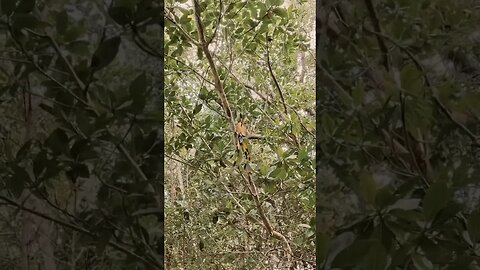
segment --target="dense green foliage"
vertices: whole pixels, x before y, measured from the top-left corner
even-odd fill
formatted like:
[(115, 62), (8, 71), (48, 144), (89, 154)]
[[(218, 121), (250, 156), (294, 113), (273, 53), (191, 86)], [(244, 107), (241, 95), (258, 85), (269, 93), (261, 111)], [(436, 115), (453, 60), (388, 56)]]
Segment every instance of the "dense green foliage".
[(317, 21), (317, 47), (319, 58), (317, 63), (319, 112), (318, 119), (318, 178), (319, 191), (317, 205), (318, 224), (317, 257), (320, 269), (479, 269), (479, 199), (480, 96), (478, 76), (480, 70), (479, 1), (423, 1), (397, 0), (367, 1), (326, 1), (320, 6)]
[[(22, 227), (31, 226), (48, 237), (48, 247), (52, 242), (55, 259), (45, 255), (49, 248), (36, 240), (44, 236), (33, 237), (38, 248), (30, 247), (31, 243), (2, 236), (1, 243), (11, 243), (10, 256), (2, 256), (2, 269), (25, 269), (19, 265), (42, 265), (40, 269), (162, 269), (163, 237), (162, 135), (163, 121), (162, 96), (160, 92), (162, 76), (161, 40), (164, 8), (155, 0), (128, 0), (108, 2), (97, 1), (1, 0), (0, 25), (0, 199), (2, 203), (2, 231), (13, 231), (13, 235), (19, 234)], [(33, 215), (39, 222), (13, 224), (18, 215)], [(54, 224), (47, 233), (39, 223)], [(28, 257), (21, 258), (16, 250), (28, 251)], [(55, 264), (47, 266), (49, 260)]]
[[(313, 1), (300, 1), (289, 4), (279, 0), (249, 1), (209, 1), (201, 1), (199, 9), (205, 40), (211, 42), (208, 47), (212, 62), (203, 49), (195, 20), (193, 1), (166, 1), (165, 24), (165, 87), (166, 221), (166, 266), (170, 269), (275, 269), (289, 265), (305, 265), (306, 269), (312, 269), (314, 252), (314, 117), (314, 89), (313, 55), (308, 36), (313, 30)], [(247, 129), (263, 138), (249, 140), (251, 155), (250, 163), (235, 153), (230, 120), (220, 97), (219, 89), (216, 85), (214, 67), (217, 73), (234, 121), (238, 121), (241, 115), (245, 117)], [(282, 240), (271, 235), (266, 223), (270, 224), (276, 232), (286, 237), (289, 248)], [(289, 254), (290, 247), (294, 254)]]

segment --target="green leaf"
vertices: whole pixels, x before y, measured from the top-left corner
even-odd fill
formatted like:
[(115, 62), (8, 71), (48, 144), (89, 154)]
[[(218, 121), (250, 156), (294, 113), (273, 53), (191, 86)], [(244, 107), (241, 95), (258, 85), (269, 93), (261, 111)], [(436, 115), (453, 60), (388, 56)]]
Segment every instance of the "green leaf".
[(100, 256), (104, 253), (105, 249), (111, 238), (113, 234), (110, 230), (104, 230), (100, 235), (97, 242), (96, 243), (95, 248), (96, 246), (96, 252), (98, 256)]
[(419, 98), (415, 98), (406, 102), (406, 110), (407, 128), (412, 134), (416, 134), (418, 128), (422, 131), (427, 131), (431, 129), (431, 125), (433, 121), (433, 107), (430, 98), (425, 98), (421, 97)]
[(41, 151), (43, 152), (38, 153), (33, 162), (33, 171), (36, 178), (40, 178), (39, 177), (46, 168), (47, 170), (47, 162), (48, 164), (47, 156), (45, 151)]
[(423, 74), (417, 69), (415, 65), (411, 64), (408, 64), (402, 68), (400, 75), (401, 83), (402, 88), (408, 92), (416, 96), (420, 96), (422, 93), (421, 91), (423, 87), (423, 82), (422, 78)]
[(267, 0), (266, 4), (270, 6), (272, 5), (277, 6), (278, 6), (282, 5), (284, 1), (282, 0)]
[(4, 14), (8, 16), (11, 15), (14, 10), (16, 5), (16, 1), (14, 0), (1, 0), (1, 9), (3, 13)]
[(284, 167), (286, 166), (282, 166), (280, 169), (279, 174), (278, 172), (277, 178), (281, 179), (285, 179), (286, 178), (288, 173), (286, 168)]
[(471, 166), (468, 162), (462, 161), (462, 162), (459, 167), (455, 168), (454, 174), (452, 178), (453, 184), (453, 186), (461, 187), (467, 184), (472, 180), (469, 176), (469, 170)]
[(277, 190), (277, 183), (275, 181), (271, 180), (266, 180), (264, 183), (264, 191), (269, 194), (272, 194), (276, 192)]
[(284, 171), (283, 167), (279, 166), (281, 167), (277, 167), (271, 172), (269, 176), (273, 178), (282, 178), (279, 176), (283, 175), (283, 169)]
[(140, 2), (137, 0), (116, 0), (115, 3), (116, 6), (125, 7), (130, 9), (134, 9), (137, 2)]
[(275, 14), (283, 18), (287, 17), (288, 15), (288, 13), (286, 9), (282, 8), (275, 8), (271, 11)]
[(457, 213), (463, 210), (463, 206), (459, 204), (459, 203), (452, 200), (450, 200), (447, 204), (438, 214), (435, 219), (436, 223), (440, 224), (444, 223), (449, 220), (456, 217)]
[(324, 130), (326, 134), (331, 135), (335, 132), (336, 127), (335, 122), (329, 114), (325, 113), (321, 115), (321, 126)]
[(367, 203), (372, 204), (374, 203), (377, 190), (377, 187), (375, 182), (370, 172), (369, 172), (365, 170), (363, 171), (362, 171), (359, 177), (359, 190), (361, 194), (366, 201)]
[(28, 13), (32, 11), (35, 6), (35, 0), (22, 0), (20, 2), (15, 10), (16, 13)]
[(147, 79), (145, 72), (143, 72), (135, 78), (131, 83), (129, 89), (130, 95), (133, 101), (132, 107), (133, 107), (136, 112), (138, 112), (142, 111), (145, 106), (146, 102)]
[(364, 267), (364, 269), (375, 270), (384, 270), (387, 264), (387, 253), (384, 247), (377, 241), (373, 241), (370, 246), (368, 253), (365, 258), (363, 263)]
[[(29, 139), (31, 140), (29, 140), (23, 144), (23, 145), (17, 152), (15, 159), (18, 161), (22, 161), (30, 152), (32, 147), (33, 141), (33, 140)], [(0, 127), (1, 129), (1, 125)]]
[(308, 153), (306, 147), (302, 147), (299, 151), (297, 158), (298, 158), (298, 162), (301, 162), (308, 157)]
[(422, 256), (415, 254), (412, 256), (412, 260), (415, 267), (419, 270), (429, 270), (434, 269), (432, 262), (430, 261), (426, 258)]
[(68, 137), (64, 130), (57, 128), (57, 129), (53, 131), (47, 139), (46, 141), (46, 145), (55, 153), (61, 153), (66, 151), (68, 143)]
[(145, 93), (147, 88), (147, 79), (146, 74), (147, 73), (143, 72), (137, 76), (131, 83), (129, 89), (131, 95), (134, 96), (136, 95)]
[(468, 220), (467, 226), (468, 230), (468, 232), (473, 243), (477, 243), (480, 239), (480, 210), (478, 209), (474, 211), (473, 211)]
[(93, 119), (87, 115), (81, 112), (78, 112), (76, 115), (76, 119), (75, 121), (79, 129), (88, 137), (94, 132)]
[(277, 146), (275, 149), (275, 151), (277, 155), (280, 159), (284, 158), (285, 154), (285, 152), (281, 146)]
[(398, 266), (403, 265), (408, 258), (409, 260), (408, 252), (409, 254), (410, 247), (406, 245), (403, 246), (396, 250), (391, 255), (392, 258), (390, 266), (388, 269), (397, 269), (394, 267)]
[(120, 7), (113, 7), (108, 10), (110, 17), (118, 24), (123, 26), (131, 22), (133, 15), (131, 9), (122, 6)]
[(368, 253), (371, 245), (374, 240), (355, 240), (353, 244), (349, 246), (338, 254), (337, 255), (332, 262), (332, 268), (340, 268), (342, 269), (351, 267), (360, 264)]
[(67, 12), (64, 10), (63, 10), (57, 14), (55, 20), (56, 18), (56, 29), (58, 34), (64, 34), (66, 31), (68, 27), (69, 18)]
[(442, 245), (438, 243), (434, 243), (434, 242), (427, 238), (428, 239), (422, 239), (421, 243), (421, 247), (425, 254), (428, 260), (435, 264), (440, 264), (444, 265), (447, 264), (452, 261), (453, 252), (449, 250)]
[(64, 36), (64, 40), (65, 42), (69, 42), (77, 40), (81, 35), (85, 33), (86, 29), (85, 28), (82, 24), (76, 24), (78, 25), (73, 24), (69, 24), (63, 34)]
[(84, 41), (78, 40), (80, 41), (75, 41), (71, 42), (66, 45), (66, 49), (70, 52), (79, 56), (83, 56), (88, 54), (90, 52), (89, 45), (90, 47), (90, 43), (86, 41)]
[(365, 95), (366, 94), (363, 86), (357, 86), (353, 88), (352, 93), (352, 98), (354, 102), (355, 106), (356, 104), (357, 106), (362, 104), (364, 99)]
[(375, 198), (375, 204), (379, 209), (383, 209), (388, 206), (394, 203), (396, 199), (393, 193), (392, 187), (388, 186), (385, 186), (377, 191)]
[(105, 40), (101, 43), (93, 55), (91, 62), (91, 66), (94, 70), (98, 70), (103, 68), (110, 64), (115, 58), (118, 52), (121, 41), (120, 35), (112, 38)]
[(427, 220), (432, 221), (440, 210), (441, 210), (447, 205), (450, 200), (452, 195), (450, 190), (444, 181), (436, 181), (427, 191), (423, 201), (424, 214)]
[(16, 14), (12, 15), (12, 24), (13, 28), (17, 29), (28, 28), (35, 28), (36, 23), (38, 22), (35, 16), (31, 15), (32, 14), (18, 13), (14, 13)]
[(409, 210), (417, 209), (418, 208), (420, 203), (420, 199), (414, 198), (412, 199), (401, 199), (397, 201), (393, 204), (388, 207), (388, 211), (396, 209)]
[(329, 247), (330, 243), (328, 236), (321, 232), (318, 232), (316, 238), (316, 257), (319, 262), (323, 262), (324, 258), (325, 259), (328, 252)]
[(264, 161), (262, 161), (260, 165), (260, 172), (262, 176), (266, 176), (268, 172), (269, 168), (267, 163)]
[(72, 158), (78, 161), (83, 161), (89, 159), (95, 158), (97, 155), (92, 145), (88, 139), (80, 139), (73, 144), (70, 150), (70, 154)]
[(203, 104), (202, 103), (198, 103), (194, 108), (193, 113), (194, 115), (200, 112), (202, 108)]
[(299, 134), (301, 129), (301, 125), (299, 117), (296, 113), (291, 113), (290, 116), (292, 128), (292, 133), (295, 134)]
[(10, 179), (11, 180), (7, 183), (7, 187), (12, 194), (16, 197), (20, 197), (21, 193), (22, 193), (26, 183), (30, 182), (30, 177), (24, 168), (17, 166), (16, 165), (13, 169), (14, 174), (13, 175)]
[(67, 175), (74, 183), (78, 177), (87, 178), (89, 177), (90, 173), (88, 167), (84, 164), (80, 163), (76, 163), (70, 170), (66, 172)]
[(204, 86), (202, 86), (200, 90), (198, 95), (199, 99), (203, 100), (207, 100), (209, 95), (209, 93), (206, 87)]

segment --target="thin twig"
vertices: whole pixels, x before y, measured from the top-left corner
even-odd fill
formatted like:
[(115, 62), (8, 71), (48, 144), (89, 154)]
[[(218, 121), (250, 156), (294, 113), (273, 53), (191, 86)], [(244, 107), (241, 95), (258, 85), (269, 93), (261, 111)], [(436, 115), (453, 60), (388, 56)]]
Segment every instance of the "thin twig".
[(168, 9), (164, 9), (164, 12), (165, 16), (167, 19), (168, 20), (175, 25), (178, 30), (179, 28), (179, 30), (184, 36), (185, 37), (193, 44), (197, 46), (200, 46), (200, 43), (194, 39), (173, 19), (168, 15), (166, 15), (171, 13)]
[(405, 97), (404, 97), (402, 92), (400, 92), (401, 110), (401, 116), (402, 124), (405, 140), (405, 142), (409, 152), (412, 164), (414, 165), (426, 188), (430, 187), (428, 180), (425, 176), (424, 172), (422, 171), (414, 153), (413, 148), (410, 141), (409, 136), (407, 129), (406, 116), (406, 106)]
[[(376, 32), (381, 33), (382, 33), (381, 25), (379, 20), (373, 3), (372, 0), (365, 0), (366, 5), (371, 19)], [(384, 65), (387, 71), (391, 70), (390, 69), (389, 64), (388, 53), (388, 49), (384, 41), (381, 37), (377, 36), (377, 39), (381, 52), (382, 50)]]
[(456, 126), (461, 130), (472, 140), (472, 145), (480, 147), (480, 138), (471, 131), (464, 125), (456, 120), (450, 112), (440, 100), (432, 84), (429, 79), (423, 66), (417, 58), (406, 48), (400, 44), (390, 37), (381, 33), (367, 29), (365, 30), (368, 32), (374, 34), (383, 38), (387, 40), (393, 44), (406, 54), (413, 62), (418, 70), (422, 73), (425, 80), (426, 86), (430, 89), (432, 93), (432, 97), (435, 103), (439, 108), (441, 112), (445, 114), (449, 119)]
[(195, 74), (199, 77), (204, 81), (208, 83), (213, 86), (215, 86), (214, 82), (211, 81), (206, 78), (201, 74), (193, 68), (188, 65), (188, 64), (177, 58), (173, 57), (169, 55), (165, 55), (166, 58), (169, 58), (181, 64), (186, 67)]
[(41, 34), (27, 28), (25, 28), (26, 31), (36, 36), (48, 39), (51, 44), (54, 48), (57, 53), (66, 65), (70, 73), (74, 78), (77, 85), (82, 91), (85, 89), (85, 85), (78, 76), (72, 66), (70, 62), (69, 62), (61, 51), (60, 47), (58, 45), (51, 35), (47, 34)]
[(87, 102), (75, 94), (72, 90), (65, 86), (42, 69), (37, 62), (26, 50), (20, 42), (18, 42), (18, 41), (13, 33), (13, 29), (12, 29), (10, 24), (8, 24), (8, 29), (13, 41), (17, 47), (21, 50), (24, 55), (30, 62), (35, 68), (38, 71), (43, 75), (62, 88), (79, 102), (88, 107), (89, 106), (88, 102)]
[(224, 14), (223, 13), (223, 1), (221, 0), (219, 2), (220, 7), (219, 10), (219, 15), (217, 19), (216, 25), (213, 35), (212, 33), (212, 37), (208, 40), (207, 44), (211, 44), (214, 39), (216, 36), (217, 32), (220, 27), (220, 24)]
[[(99, 236), (97, 234), (77, 225), (71, 224), (47, 215), (32, 209), (26, 207), (22, 204), (0, 194), (0, 199), (8, 203), (9, 205), (17, 207), (19, 209), (34, 215), (63, 226), (77, 232), (79, 232), (94, 238), (96, 238)], [(107, 244), (118, 250), (135, 258), (138, 260), (155, 267), (157, 269), (163, 269), (161, 265), (156, 262), (152, 262), (144, 258), (138, 254), (125, 248), (117, 243), (110, 240)]]
[(288, 115), (288, 112), (286, 104), (282, 90), (273, 72), (273, 71), (270, 60), (269, 51), (269, 42), (267, 37), (266, 53), (267, 63), (267, 64), (270, 75), (271, 76), (278, 91), (281, 99), (285, 114), (286, 115)]

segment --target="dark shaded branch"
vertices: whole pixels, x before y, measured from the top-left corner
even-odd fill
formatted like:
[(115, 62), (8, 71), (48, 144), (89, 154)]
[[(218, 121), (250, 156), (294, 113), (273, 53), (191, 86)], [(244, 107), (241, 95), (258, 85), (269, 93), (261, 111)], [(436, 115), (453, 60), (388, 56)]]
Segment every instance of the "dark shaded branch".
[(284, 97), (282, 90), (273, 72), (273, 70), (271, 64), (269, 55), (269, 51), (268, 38), (267, 39), (266, 52), (267, 64), (270, 75), (271, 76), (278, 91), (281, 99), (285, 114), (288, 115), (288, 112)]
[(43, 35), (35, 32), (27, 28), (26, 29), (27, 31), (37, 36), (48, 39), (51, 44), (54, 48), (59, 57), (60, 57), (67, 67), (69, 72), (74, 79), (79, 89), (83, 91), (85, 89), (85, 85), (78, 76), (73, 68), (73, 67), (70, 62), (69, 62), (61, 51), (61, 50), (57, 43), (53, 38), (51, 35), (47, 34)]
[[(0, 200), (2, 200), (9, 204), (9, 205), (14, 206), (19, 209), (37, 216), (54, 223), (89, 236), (95, 239), (98, 238), (98, 235), (86, 229), (73, 224), (71, 224), (39, 212), (26, 207), (22, 204), (0, 194)], [(107, 244), (117, 250), (121, 251), (126, 254), (127, 254), (148, 265), (155, 267), (155, 269), (164, 269), (159, 263), (152, 261), (147, 260), (143, 257), (134, 252), (133, 252), (113, 241), (109, 241)]]
[(393, 44), (406, 54), (413, 62), (417, 69), (422, 73), (425, 80), (426, 85), (431, 91), (433, 100), (440, 110), (443, 113), (447, 116), (450, 121), (467, 135), (471, 139), (474, 146), (480, 147), (480, 141), (479, 136), (476, 135), (471, 131), (464, 125), (456, 120), (445, 105), (441, 102), (423, 66), (417, 58), (406, 48), (400, 44), (390, 37), (381, 33), (374, 31), (366, 29), (368, 32), (387, 40)]
[[(372, 1), (374, 0), (365, 0), (365, 3), (367, 7), (371, 21), (372, 21), (375, 31), (379, 33), (382, 33), (380, 22), (377, 15), (373, 2)], [(390, 69), (389, 64), (388, 53), (388, 49), (383, 39), (379, 36), (377, 36), (377, 41), (379, 45), (381, 52), (382, 50), (384, 66), (388, 72)]]
[(73, 92), (73, 91), (61, 83), (41, 68), (34, 57), (30, 55), (20, 42), (17, 39), (14, 34), (10, 24), (8, 24), (8, 30), (13, 41), (15, 45), (35, 68), (38, 71), (47, 78), (53, 82), (66, 91), (70, 95), (83, 105), (89, 107), (89, 106), (88, 102), (84, 100)]
[(131, 27), (133, 35), (133, 39), (136, 44), (140, 49), (148, 54), (157, 58), (163, 58), (161, 54), (154, 49), (151, 45), (147, 43), (145, 39), (141, 36), (137, 29), (137, 27), (135, 24), (131, 24)]

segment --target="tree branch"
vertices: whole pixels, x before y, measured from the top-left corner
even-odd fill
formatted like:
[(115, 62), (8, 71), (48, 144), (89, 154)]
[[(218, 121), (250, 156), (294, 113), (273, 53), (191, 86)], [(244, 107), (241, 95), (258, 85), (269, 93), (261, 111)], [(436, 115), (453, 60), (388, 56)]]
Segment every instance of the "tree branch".
[(219, 2), (220, 7), (219, 14), (219, 18), (218, 16), (216, 26), (211, 38), (209, 39), (207, 44), (211, 44), (214, 39), (215, 38), (219, 28), (221, 21), (223, 17), (223, 12), (222, 14), (223, 8), (223, 1), (221, 0)]
[(70, 73), (73, 77), (77, 85), (80, 89), (83, 92), (85, 88), (85, 85), (78, 76), (75, 71), (70, 62), (69, 62), (61, 51), (60, 48), (56, 42), (51, 35), (47, 34), (43, 34), (37, 33), (32, 30), (25, 28), (27, 32), (31, 33), (39, 37), (45, 38), (48, 39), (51, 44), (52, 45), (59, 56), (63, 61), (66, 65)]
[(252, 180), (250, 174), (247, 174), (247, 178), (239, 169), (239, 173), (246, 183), (249, 190), (254, 200), (258, 213), (267, 232), (275, 238), (283, 241), (287, 249), (289, 258), (291, 257), (292, 251), (289, 243), (285, 236), (279, 232), (274, 229), (270, 221), (266, 215), (263, 209), (262, 204), (260, 201), (255, 183)]
[[(382, 33), (381, 25), (379, 20), (373, 3), (372, 0), (365, 0), (365, 3), (369, 12), (370, 18), (372, 21), (375, 31), (379, 33)], [(388, 49), (383, 39), (379, 36), (377, 36), (377, 41), (379, 45), (381, 52), (382, 50), (384, 66), (388, 72), (390, 70), (389, 63), (388, 53)]]
[[(2, 200), (9, 204), (9, 205), (14, 206), (21, 210), (25, 211), (34, 215), (55, 223), (72, 230), (78, 232), (82, 233), (89, 236), (93, 238), (98, 238), (98, 235), (84, 228), (78, 226), (49, 216), (26, 207), (22, 204), (0, 194), (0, 200)], [(154, 266), (157, 269), (163, 269), (163, 267), (156, 262), (152, 262), (144, 258), (136, 253), (131, 251), (124, 247), (123, 247), (117, 243), (110, 240), (107, 244), (116, 249), (135, 258), (140, 261), (148, 265)]]
[(207, 59), (214, 78), (215, 89), (217, 93), (222, 104), (223, 109), (230, 121), (230, 126), (232, 133), (232, 141), (235, 146), (237, 142), (234, 133), (235, 129), (235, 125), (234, 120), (230, 106), (225, 94), (224, 89), (219, 76), (218, 72), (217, 67), (214, 62), (213, 58), (208, 48), (208, 44), (206, 40), (204, 30), (204, 26), (200, 15), (201, 11), (200, 4), (197, 0), (192, 0), (194, 7), (195, 20), (197, 28), (199, 42), (198, 47), (202, 50), (205, 55)]
[(182, 34), (193, 44), (197, 46), (200, 46), (199, 42), (192, 38), (177, 22), (169, 16), (166, 14), (168, 13), (170, 14), (171, 13), (168, 9), (164, 9), (164, 13), (166, 18), (178, 28), (181, 33)]
[(400, 44), (390, 37), (379, 32), (373, 31), (366, 28), (367, 32), (368, 32), (387, 40), (393, 44), (406, 54), (413, 62), (418, 70), (422, 73), (425, 80), (426, 86), (430, 89), (432, 93), (432, 97), (436, 105), (437, 105), (441, 112), (445, 114), (451, 122), (461, 130), (471, 139), (474, 146), (480, 147), (480, 138), (471, 131), (464, 125), (456, 120), (445, 105), (441, 102), (423, 66), (417, 58), (406, 48)]
[(267, 39), (266, 52), (267, 64), (270, 75), (271, 76), (278, 91), (281, 99), (285, 114), (286, 115), (288, 115), (288, 112), (284, 97), (282, 90), (273, 72), (270, 60), (269, 53), (269, 47), (268, 42), (269, 44), (268, 37)]
[(8, 29), (13, 41), (17, 48), (19, 48), (22, 53), (35, 68), (36, 70), (66, 91), (79, 102), (88, 107), (89, 106), (88, 102), (87, 102), (80, 97), (76, 95), (73, 91), (64, 85), (54, 78), (40, 67), (36, 60), (29, 54), (23, 46), (16, 38), (14, 34), (10, 24), (8, 24)]

